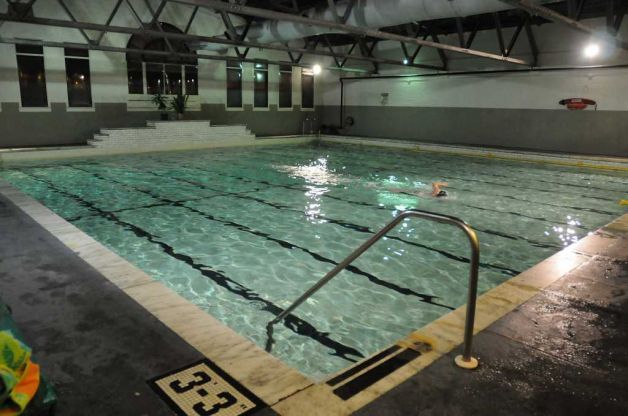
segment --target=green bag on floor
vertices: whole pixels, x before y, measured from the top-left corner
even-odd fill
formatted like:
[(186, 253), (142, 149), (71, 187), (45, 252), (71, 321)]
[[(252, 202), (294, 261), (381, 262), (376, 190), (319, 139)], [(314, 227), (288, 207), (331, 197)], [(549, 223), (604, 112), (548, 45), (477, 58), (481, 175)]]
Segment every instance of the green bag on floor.
[[(42, 376), (39, 380), (39, 385), (34, 396), (30, 396), (31, 399), (22, 415), (26, 416), (30, 414), (35, 415), (52, 414), (57, 398), (53, 388)], [(26, 345), (23, 338), (11, 316), (10, 310), (5, 304), (0, 301), (0, 331), (10, 333), (13, 339), (17, 340), (18, 343), (28, 349), (28, 356), (30, 359), (30, 349)], [(13, 367), (20, 363), (23, 363), (24, 359), (19, 352), (16, 355), (14, 351), (10, 346), (6, 351), (4, 348), (0, 349), (0, 362), (12, 362)], [(0, 409), (2, 409), (3, 400), (9, 393), (7, 388), (2, 388), (5, 386), (4, 381), (0, 381)], [(5, 378), (0, 376), (3, 380)]]

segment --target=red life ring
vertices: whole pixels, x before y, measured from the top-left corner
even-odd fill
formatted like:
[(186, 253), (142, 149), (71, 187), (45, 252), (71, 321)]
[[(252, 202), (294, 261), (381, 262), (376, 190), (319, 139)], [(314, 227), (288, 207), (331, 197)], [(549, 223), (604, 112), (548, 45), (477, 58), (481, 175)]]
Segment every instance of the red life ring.
[(564, 105), (570, 110), (582, 110), (586, 109), (590, 105), (597, 106), (597, 103), (593, 100), (585, 98), (567, 98), (569, 99), (564, 99), (558, 102), (560, 105)]

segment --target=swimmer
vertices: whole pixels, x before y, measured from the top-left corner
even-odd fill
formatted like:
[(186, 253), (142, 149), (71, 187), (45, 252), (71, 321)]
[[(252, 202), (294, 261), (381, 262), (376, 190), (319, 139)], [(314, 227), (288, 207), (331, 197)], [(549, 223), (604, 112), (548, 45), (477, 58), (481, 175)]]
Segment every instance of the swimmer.
[(447, 187), (449, 183), (445, 182), (433, 182), (432, 185), (432, 189), (431, 196), (436, 198), (449, 196), (448, 195), (448, 193), (444, 190), (440, 188), (444, 187)]
[[(441, 187), (445, 187), (449, 186), (447, 182), (432, 182), (432, 190), (429, 195), (436, 198), (440, 198), (449, 196), (448, 193)], [(409, 195), (420, 196), (420, 197), (428, 195), (428, 193), (417, 190), (412, 190), (408, 188), (390, 188), (386, 190), (389, 192), (405, 194)]]

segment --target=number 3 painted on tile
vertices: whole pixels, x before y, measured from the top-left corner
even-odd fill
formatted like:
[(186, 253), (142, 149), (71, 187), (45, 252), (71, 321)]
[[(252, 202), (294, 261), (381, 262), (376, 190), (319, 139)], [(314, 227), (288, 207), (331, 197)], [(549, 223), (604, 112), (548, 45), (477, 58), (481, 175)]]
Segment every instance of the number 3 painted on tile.
[(201, 402), (194, 404), (193, 408), (199, 416), (209, 416), (213, 415), (217, 413), (222, 409), (227, 408), (238, 402), (234, 396), (227, 392), (222, 392), (216, 395), (218, 397), (225, 400), (224, 402), (218, 403), (214, 405), (209, 409), (205, 409), (205, 405)]
[(192, 381), (186, 385), (182, 385), (180, 380), (176, 380), (170, 383), (170, 388), (177, 393), (181, 394), (188, 391), (192, 389), (196, 386), (199, 386), (207, 383), (212, 380), (211, 376), (202, 371), (199, 371), (192, 374), (198, 379)]

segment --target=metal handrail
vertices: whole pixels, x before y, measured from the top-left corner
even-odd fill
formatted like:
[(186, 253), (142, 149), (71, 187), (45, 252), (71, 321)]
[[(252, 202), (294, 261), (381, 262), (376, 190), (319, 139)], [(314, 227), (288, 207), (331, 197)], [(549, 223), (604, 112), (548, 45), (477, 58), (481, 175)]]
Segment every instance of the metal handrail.
[(465, 322), (463, 355), (456, 357), (455, 361), (458, 366), (471, 369), (477, 367), (479, 361), (471, 356), (471, 351), (477, 294), (478, 274), (480, 251), (479, 240), (474, 230), (463, 221), (455, 217), (421, 210), (408, 210), (399, 214), (391, 221), (354, 251), (303, 294), (281, 313), (267, 324), (268, 339), (265, 350), (270, 351), (274, 342), (272, 337), (274, 325), (283, 319), (326, 284), (356, 259), (405, 219), (411, 217), (416, 217), (457, 226), (465, 233), (468, 238), (471, 248), (469, 283)]

